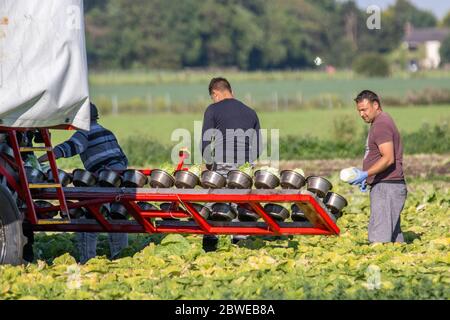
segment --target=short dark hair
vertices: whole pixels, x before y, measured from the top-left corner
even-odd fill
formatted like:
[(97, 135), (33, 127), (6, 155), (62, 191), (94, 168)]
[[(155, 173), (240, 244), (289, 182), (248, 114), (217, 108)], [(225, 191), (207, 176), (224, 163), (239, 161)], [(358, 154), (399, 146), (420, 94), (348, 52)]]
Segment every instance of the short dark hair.
[(380, 107), (381, 109), (381, 102), (379, 97), (375, 92), (368, 90), (364, 90), (360, 92), (354, 100), (357, 104), (358, 103), (366, 99), (370, 101), (372, 103), (376, 101)]
[(99, 119), (98, 109), (97, 108), (95, 104), (91, 102), (90, 103), (90, 115), (91, 121), (95, 121)]
[(226, 91), (232, 92), (232, 89), (230, 84), (227, 79), (220, 77), (215, 78), (211, 79), (209, 86), (209, 94), (211, 95), (213, 90)]

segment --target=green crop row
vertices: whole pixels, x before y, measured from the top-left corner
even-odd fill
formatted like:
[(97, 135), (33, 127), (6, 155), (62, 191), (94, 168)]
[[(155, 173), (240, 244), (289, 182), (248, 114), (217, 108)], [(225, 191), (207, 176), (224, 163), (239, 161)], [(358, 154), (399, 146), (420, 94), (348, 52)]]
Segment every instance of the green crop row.
[(367, 227), (369, 220), (369, 195), (360, 193), (358, 188), (343, 184), (335, 175), (331, 180), (334, 190), (347, 198), (349, 205), (337, 223), (341, 231), (340, 236), (301, 236), (274, 238), (262, 237), (252, 237), (232, 245), (229, 236), (220, 236), (218, 251), (205, 253), (201, 246), (201, 235), (130, 235), (130, 246), (115, 260), (108, 259), (108, 241), (106, 235), (99, 235), (98, 257), (83, 265), (77, 264), (78, 254), (75, 244), (75, 235), (70, 233), (56, 234), (37, 234), (34, 246), (36, 261), (26, 266), (0, 266), (0, 300), (9, 299), (445, 299), (450, 299), (450, 277), (448, 268), (450, 261), (450, 219), (449, 215), (450, 193), (449, 185), (441, 182), (420, 181), (408, 183), (409, 194), (402, 216), (402, 227), (406, 242), (402, 244), (369, 245), (367, 238)]

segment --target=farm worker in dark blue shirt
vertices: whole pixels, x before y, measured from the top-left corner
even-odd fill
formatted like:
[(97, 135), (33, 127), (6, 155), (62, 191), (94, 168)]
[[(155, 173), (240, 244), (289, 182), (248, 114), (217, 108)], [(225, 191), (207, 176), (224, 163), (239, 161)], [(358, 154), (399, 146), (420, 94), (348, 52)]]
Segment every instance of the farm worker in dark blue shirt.
[[(209, 85), (209, 94), (214, 103), (208, 106), (204, 114), (202, 133), (202, 154), (208, 168), (226, 177), (229, 171), (235, 170), (240, 166), (248, 162), (252, 164), (256, 161), (260, 154), (260, 124), (259, 119), (255, 111), (234, 97), (230, 83), (224, 78), (213, 78)], [(217, 243), (217, 237), (208, 235), (203, 238), (203, 247), (207, 250), (213, 250)], [(235, 242), (246, 237), (235, 235), (232, 242)], [(234, 210), (237, 211), (237, 204), (232, 204)], [(213, 204), (207, 204), (208, 208)]]

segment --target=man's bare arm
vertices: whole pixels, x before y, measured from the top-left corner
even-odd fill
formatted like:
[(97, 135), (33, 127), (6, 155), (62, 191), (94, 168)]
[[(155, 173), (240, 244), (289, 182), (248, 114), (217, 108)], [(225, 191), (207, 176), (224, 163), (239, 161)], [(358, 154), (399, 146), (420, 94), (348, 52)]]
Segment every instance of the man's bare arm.
[(379, 145), (378, 147), (381, 154), (381, 158), (368, 170), (368, 176), (372, 176), (382, 172), (384, 171), (395, 162), (394, 151), (394, 146), (392, 141), (390, 141)]

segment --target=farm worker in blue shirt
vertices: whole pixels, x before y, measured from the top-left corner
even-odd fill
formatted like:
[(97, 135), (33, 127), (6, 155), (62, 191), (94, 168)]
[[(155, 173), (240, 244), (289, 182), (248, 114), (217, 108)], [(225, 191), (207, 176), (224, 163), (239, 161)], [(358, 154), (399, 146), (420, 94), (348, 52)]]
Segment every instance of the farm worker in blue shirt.
[[(102, 169), (117, 170), (126, 170), (128, 165), (128, 160), (126, 156), (119, 145), (115, 135), (110, 131), (98, 124), (98, 111), (95, 105), (91, 103), (90, 108), (91, 122), (89, 131), (77, 130), (69, 140), (54, 147), (54, 154), (57, 159), (62, 157), (67, 158), (72, 157), (79, 154), (85, 168), (87, 170), (94, 173), (99, 173)], [(83, 263), (96, 256), (97, 233), (78, 233), (77, 237), (80, 254), (80, 262)], [(125, 233), (109, 233), (109, 241), (111, 258), (116, 257), (122, 249), (128, 246), (128, 235)], [(47, 155), (44, 155), (39, 158), (39, 162), (48, 161)]]

